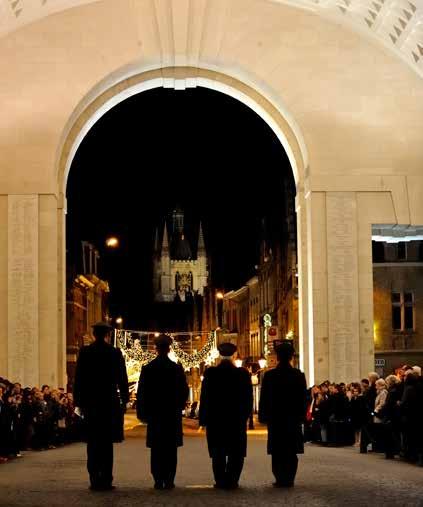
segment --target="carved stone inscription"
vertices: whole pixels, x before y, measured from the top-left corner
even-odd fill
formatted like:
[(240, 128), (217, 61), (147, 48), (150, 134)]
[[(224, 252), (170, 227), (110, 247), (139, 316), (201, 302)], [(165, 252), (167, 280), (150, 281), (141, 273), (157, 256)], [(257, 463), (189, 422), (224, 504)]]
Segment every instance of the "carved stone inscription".
[(10, 379), (30, 386), (37, 385), (39, 380), (38, 315), (38, 196), (28, 195), (10, 195), (8, 199), (8, 352), (8, 374)]
[(358, 379), (360, 362), (359, 349), (359, 315), (358, 282), (357, 233), (356, 195), (351, 192), (329, 192), (326, 200), (327, 212), (327, 248), (328, 270), (328, 299), (330, 372), (331, 380), (348, 382)]

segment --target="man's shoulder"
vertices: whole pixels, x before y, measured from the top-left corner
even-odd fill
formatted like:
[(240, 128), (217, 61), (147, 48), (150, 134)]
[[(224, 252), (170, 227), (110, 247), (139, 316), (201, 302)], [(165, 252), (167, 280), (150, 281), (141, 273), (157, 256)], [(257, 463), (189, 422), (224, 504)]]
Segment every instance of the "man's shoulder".
[(265, 374), (268, 378), (275, 378), (281, 376), (298, 379), (302, 379), (304, 377), (304, 373), (299, 369), (294, 367), (276, 366), (276, 367), (268, 370)]

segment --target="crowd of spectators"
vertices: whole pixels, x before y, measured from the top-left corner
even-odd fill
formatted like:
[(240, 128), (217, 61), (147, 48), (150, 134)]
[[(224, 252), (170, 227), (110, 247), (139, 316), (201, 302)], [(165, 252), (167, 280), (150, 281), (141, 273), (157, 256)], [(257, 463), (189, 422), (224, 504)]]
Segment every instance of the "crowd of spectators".
[(52, 389), (46, 384), (40, 389), (36, 387), (23, 389), (20, 383), (12, 383), (0, 377), (0, 463), (4, 463), (13, 458), (21, 456), (21, 451), (30, 450), (42, 450), (51, 449), (79, 439), (79, 417), (74, 413), (73, 394), (64, 392), (64, 389)]
[(393, 374), (383, 379), (377, 373), (373, 372), (359, 382), (334, 384), (328, 381), (311, 387), (305, 427), (305, 440), (327, 446), (356, 445), (361, 453), (374, 452), (384, 453), (387, 459), (393, 459), (397, 456), (423, 467), (423, 380), (420, 367), (404, 365)]

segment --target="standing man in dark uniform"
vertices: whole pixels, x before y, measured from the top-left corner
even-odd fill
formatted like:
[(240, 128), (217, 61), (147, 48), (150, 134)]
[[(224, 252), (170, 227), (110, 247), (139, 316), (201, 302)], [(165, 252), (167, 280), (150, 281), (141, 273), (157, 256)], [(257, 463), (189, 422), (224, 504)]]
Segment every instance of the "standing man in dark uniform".
[(304, 450), (302, 427), (306, 413), (307, 397), (306, 382), (304, 374), (299, 370), (291, 366), (291, 361), (294, 355), (294, 349), (289, 339), (279, 343), (276, 347), (278, 362), (277, 367), (265, 373), (262, 383), (259, 407), (259, 420), (268, 426), (268, 440), (267, 451), (272, 457), (272, 470), (276, 480), (274, 487), (293, 487), (298, 464), (297, 454), (302, 454)]
[(79, 410), (83, 418), (87, 442), (87, 466), (92, 490), (108, 490), (115, 489), (112, 485), (113, 477), (113, 442), (119, 442), (123, 440), (123, 415), (129, 398), (128, 381), (125, 363), (121, 351), (115, 348), (108, 342), (113, 329), (108, 323), (100, 322), (93, 326), (94, 342), (88, 346), (81, 348), (76, 367), (74, 390), (75, 405)]
[(221, 361), (218, 366), (208, 368), (205, 372), (201, 392), (199, 415), (199, 427), (206, 427), (209, 454), (212, 459), (212, 464), (216, 488), (233, 489), (238, 487), (238, 483), (242, 470), (247, 447), (247, 422), (253, 408), (253, 399), (251, 379), (248, 371), (243, 368), (238, 368), (232, 363), (237, 347), (229, 342), (217, 346), (221, 356)]
[(137, 415), (140, 420), (147, 423), (147, 447), (151, 448), (151, 472), (155, 482), (154, 489), (173, 489), (177, 465), (177, 447), (183, 446), (182, 417), (182, 412), (185, 407), (189, 392), (184, 372), (181, 365), (175, 364), (168, 356), (172, 340), (169, 336), (162, 334), (156, 339), (155, 344), (158, 356), (148, 364), (142, 367), (137, 394)]

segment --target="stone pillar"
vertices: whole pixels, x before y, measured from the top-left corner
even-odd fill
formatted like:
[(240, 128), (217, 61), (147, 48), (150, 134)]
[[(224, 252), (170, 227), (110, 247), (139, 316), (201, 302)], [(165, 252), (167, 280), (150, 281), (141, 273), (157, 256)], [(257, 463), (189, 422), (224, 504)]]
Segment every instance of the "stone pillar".
[(39, 241), (40, 245), (39, 254), (39, 344), (40, 384), (45, 384), (63, 387), (63, 373), (59, 365), (62, 363), (65, 353), (63, 339), (63, 334), (59, 334), (58, 292), (59, 288), (59, 274), (58, 251), (58, 234), (57, 211), (58, 205), (56, 195), (39, 195)]
[(25, 385), (33, 386), (39, 384), (39, 295), (38, 291), (39, 213), (39, 202), (38, 195), (8, 195), (8, 293), (7, 297), (8, 309), (8, 345), (7, 352), (8, 362), (7, 375), (13, 381), (18, 381)]
[(307, 284), (308, 294), (307, 301), (309, 370), (308, 377), (309, 384), (321, 382), (329, 377), (328, 317), (327, 268), (327, 244), (326, 221), (326, 194), (322, 192), (314, 192), (308, 191), (305, 198), (306, 202), (307, 218)]
[(308, 298), (307, 275), (307, 232), (306, 209), (304, 193), (301, 191), (297, 193), (296, 200), (297, 226), (298, 271), (298, 321), (299, 327), (299, 350), (300, 368), (305, 374), (309, 380), (309, 343), (308, 339), (309, 335), (308, 324)]
[(0, 259), (0, 352), (0, 375), (8, 376), (8, 245), (8, 199), (7, 195), (1, 195), (0, 198)]
[(329, 378), (335, 382), (359, 380), (360, 376), (359, 302), (358, 287), (358, 254), (357, 221), (357, 205), (355, 192), (328, 192), (326, 196), (327, 230), (327, 262), (328, 284), (328, 298)]
[(57, 231), (58, 235), (57, 244), (58, 266), (58, 289), (57, 293), (58, 305), (58, 337), (59, 341), (58, 356), (58, 381), (65, 389), (68, 382), (67, 375), (67, 361), (66, 312), (66, 199), (62, 193), (59, 197), (57, 209)]
[[(387, 215), (386, 195), (346, 191), (313, 191), (309, 190), (304, 200), (307, 211), (305, 221), (300, 198), (297, 204), (299, 240), (300, 295), (300, 332), (304, 356), (303, 363), (310, 384), (328, 379), (334, 382), (359, 380), (374, 368), (373, 331), (373, 282), (371, 240), (371, 225)], [(378, 215), (376, 209), (382, 210)]]

